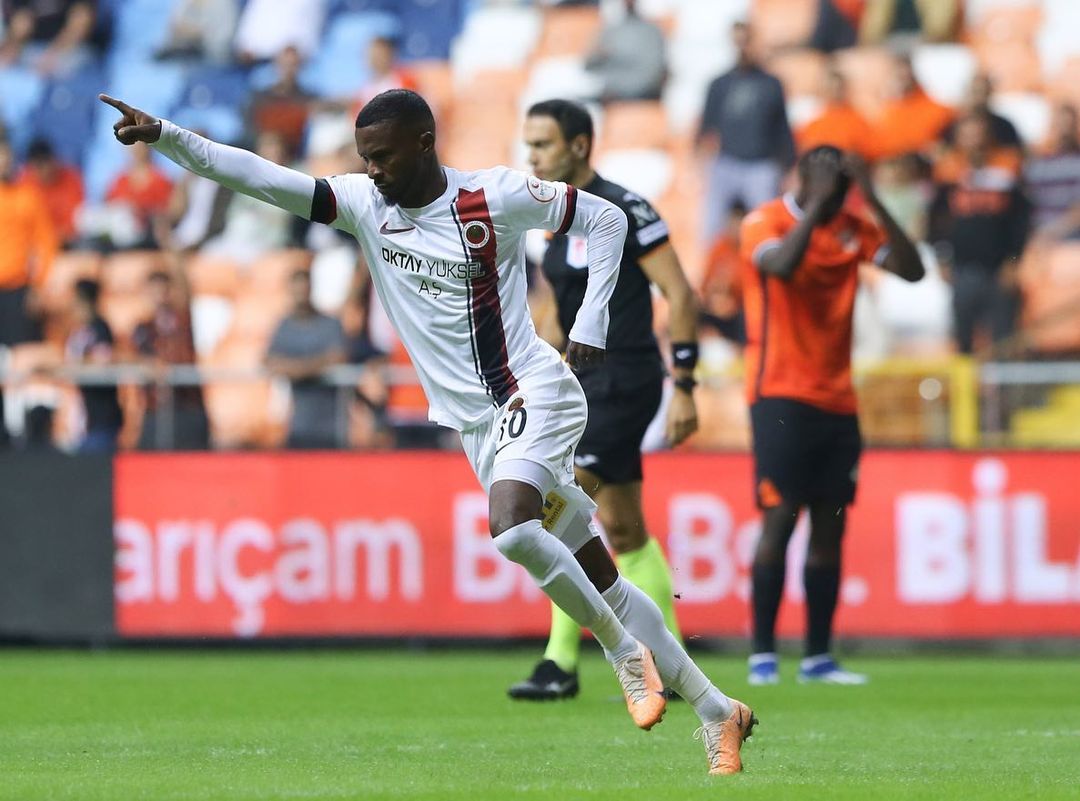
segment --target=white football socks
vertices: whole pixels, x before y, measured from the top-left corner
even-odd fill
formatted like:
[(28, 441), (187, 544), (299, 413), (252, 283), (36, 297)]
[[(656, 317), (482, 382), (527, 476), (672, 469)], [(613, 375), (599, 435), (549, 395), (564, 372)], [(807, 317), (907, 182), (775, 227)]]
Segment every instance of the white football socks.
[(613, 663), (637, 653), (638, 644), (622, 625), (613, 610), (590, 581), (574, 556), (564, 544), (545, 530), (539, 520), (531, 520), (506, 530), (493, 539), (503, 556), (523, 566), (549, 598), (581, 626), (590, 630)]
[(666, 627), (660, 609), (651, 598), (620, 575), (614, 584), (603, 593), (603, 597), (630, 634), (652, 651), (658, 670), (666, 686), (674, 690), (693, 707), (703, 724), (725, 719), (732, 713), (733, 707), (730, 699), (714, 686), (688, 655), (682, 645)]

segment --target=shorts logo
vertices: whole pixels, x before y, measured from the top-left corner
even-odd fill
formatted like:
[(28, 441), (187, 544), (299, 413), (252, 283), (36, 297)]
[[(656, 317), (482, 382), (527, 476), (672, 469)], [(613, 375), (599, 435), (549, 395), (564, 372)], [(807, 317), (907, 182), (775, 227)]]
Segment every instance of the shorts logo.
[(483, 222), (474, 220), (467, 223), (464, 227), (464, 236), (466, 241), (471, 248), (477, 249), (482, 248), (490, 241), (491, 235), (490, 228)]
[(531, 195), (537, 200), (544, 203), (552, 201), (556, 196), (557, 192), (555, 187), (534, 177), (530, 177), (527, 181), (527, 187)]
[(773, 508), (782, 504), (782, 497), (775, 485), (771, 480), (766, 478), (761, 480), (758, 486), (758, 499), (761, 506), (765, 508)]
[(567, 506), (567, 501), (552, 491), (546, 497), (543, 508), (543, 514), (542, 527), (548, 531), (552, 531), (565, 510)]
[(577, 454), (574, 461), (577, 466), (584, 468), (591, 466), (599, 462), (599, 458), (595, 455), (589, 454)]

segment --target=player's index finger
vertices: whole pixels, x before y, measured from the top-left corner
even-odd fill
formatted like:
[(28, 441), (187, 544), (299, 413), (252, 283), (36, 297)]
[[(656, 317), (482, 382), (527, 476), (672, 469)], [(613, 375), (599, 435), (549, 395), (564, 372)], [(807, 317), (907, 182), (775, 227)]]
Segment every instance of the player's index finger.
[(103, 94), (99, 94), (99, 99), (105, 103), (113, 107), (119, 111), (127, 115), (133, 115), (134, 112), (132, 108), (122, 101), (102, 93)]

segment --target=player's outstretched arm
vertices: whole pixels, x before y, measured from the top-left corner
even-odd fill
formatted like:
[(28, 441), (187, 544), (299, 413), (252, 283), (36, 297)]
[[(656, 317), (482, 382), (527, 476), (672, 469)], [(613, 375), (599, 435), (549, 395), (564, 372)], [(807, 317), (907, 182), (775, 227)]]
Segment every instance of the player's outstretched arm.
[(860, 187), (865, 198), (885, 232), (888, 243), (888, 253), (880, 266), (907, 281), (914, 282), (921, 280), (925, 274), (925, 269), (916, 247), (904, 231), (888, 212), (877, 196), (869, 176), (869, 171), (864, 161), (855, 153), (845, 153), (843, 168), (852, 181)]
[(141, 141), (150, 144), (168, 158), (191, 172), (210, 179), (228, 188), (266, 202), (302, 217), (322, 222), (333, 222), (322, 214), (316, 193), (316, 180), (310, 176), (274, 163), (246, 150), (217, 143), (133, 107), (120, 100), (101, 94), (98, 99), (118, 110), (122, 116), (113, 126), (116, 139), (127, 146)]
[(616, 286), (628, 225), (625, 213), (614, 204), (586, 192), (578, 191), (575, 215), (569, 231), (586, 237), (588, 260), (588, 277), (586, 291), (573, 326), (568, 335), (567, 360), (572, 368), (581, 369), (600, 363), (604, 358), (609, 320), (608, 305)]

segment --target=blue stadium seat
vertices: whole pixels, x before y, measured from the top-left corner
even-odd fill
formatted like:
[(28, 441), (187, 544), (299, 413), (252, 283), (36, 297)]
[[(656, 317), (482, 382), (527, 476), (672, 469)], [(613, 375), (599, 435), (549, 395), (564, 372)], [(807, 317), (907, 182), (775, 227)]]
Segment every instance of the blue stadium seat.
[(102, 200), (111, 184), (127, 162), (128, 158), (125, 149), (114, 139), (110, 130), (107, 136), (98, 135), (91, 142), (86, 154), (83, 171), (84, 186), (87, 199), (93, 202)]
[(35, 73), (29, 70), (15, 67), (0, 70), (0, 119), (7, 131), (15, 151), (21, 153), (28, 143), (31, 136), (32, 114), (39, 105), (45, 89), (45, 82)]
[(368, 12), (380, 12), (390, 14), (397, 12), (401, 0), (331, 0), (328, 9), (328, 18), (332, 18), (340, 14), (346, 14)]
[(382, 13), (341, 14), (330, 22), (320, 47), (303, 72), (304, 83), (322, 97), (346, 97), (356, 94), (368, 78), (369, 73), (366, 61), (366, 51), (371, 40), (380, 36), (397, 36), (400, 32), (400, 23), (394, 15)]
[(147, 58), (165, 42), (175, 5), (177, 0), (125, 0), (121, 3), (116, 3), (113, 24), (113, 37), (111, 49), (113, 55), (129, 65), (140, 57)]
[(245, 130), (245, 120), (241, 113), (235, 108), (217, 105), (205, 107), (185, 106), (176, 110), (170, 118), (177, 124), (188, 129), (200, 131), (210, 138), (223, 143), (237, 143), (243, 138)]
[(230, 106), (239, 110), (247, 105), (251, 92), (247, 74), (243, 70), (226, 67), (202, 66), (196, 68), (188, 75), (187, 84), (182, 93), (181, 100), (182, 105), (197, 108), (207, 108), (217, 106)]
[(50, 82), (47, 86), (41, 103), (33, 116), (34, 137), (42, 137), (49, 141), (61, 159), (81, 166), (85, 157), (86, 137), (75, 132), (91, 132), (97, 108), (100, 104), (96, 95), (104, 89), (104, 74), (95, 67), (85, 67), (75, 75)]
[(462, 30), (466, 13), (466, 0), (443, 0), (434, 4), (429, 0), (399, 0), (395, 4), (401, 19), (402, 40), (400, 50), (401, 57), (406, 60), (431, 59), (449, 59), (451, 42)]

